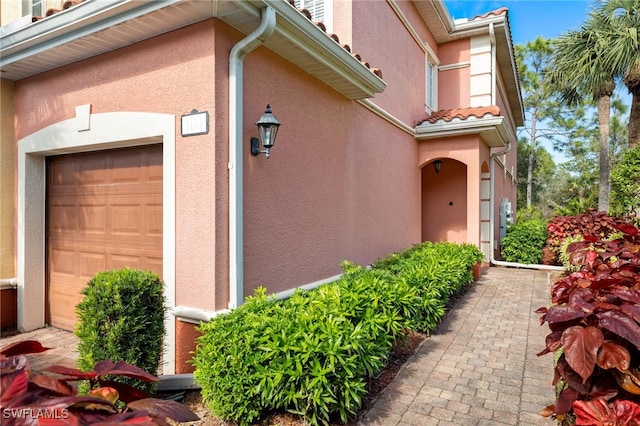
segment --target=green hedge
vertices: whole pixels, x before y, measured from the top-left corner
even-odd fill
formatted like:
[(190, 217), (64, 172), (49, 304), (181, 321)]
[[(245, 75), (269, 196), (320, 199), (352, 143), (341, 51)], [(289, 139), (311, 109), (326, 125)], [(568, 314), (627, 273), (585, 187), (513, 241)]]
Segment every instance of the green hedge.
[(343, 263), (344, 274), (339, 280), (310, 291), (297, 290), (288, 300), (278, 301), (266, 296), (264, 289), (260, 289), (241, 306), (229, 313), (200, 326), (201, 333), (193, 360), (196, 381), (201, 385), (203, 398), (212, 412), (219, 417), (247, 425), (273, 411), (287, 411), (301, 415), (314, 425), (338, 419), (344, 422), (357, 411), (366, 392), (366, 382), (384, 368), (396, 341), (403, 338), (407, 330), (432, 331), (444, 316), (447, 300), (472, 280), (471, 266), (484, 258), (476, 246), (445, 243), (425, 243), (378, 261), (370, 269), (347, 262)]
[[(85, 296), (76, 308), (79, 320), (75, 332), (79, 339), (78, 348), (79, 352), (78, 365), (85, 371), (90, 371), (98, 362), (103, 360), (122, 361), (132, 364), (153, 375), (157, 374), (162, 352), (164, 334), (165, 300), (163, 294), (163, 283), (157, 275), (151, 272), (126, 268), (119, 270), (98, 272), (81, 292)], [(148, 391), (153, 390), (154, 384), (137, 380), (118, 377), (114, 379)]]
[(527, 264), (538, 264), (542, 258), (542, 249), (546, 243), (547, 235), (546, 224), (541, 220), (534, 220), (525, 221), (519, 222), (509, 227), (506, 234), (502, 242), (502, 256), (506, 261)]

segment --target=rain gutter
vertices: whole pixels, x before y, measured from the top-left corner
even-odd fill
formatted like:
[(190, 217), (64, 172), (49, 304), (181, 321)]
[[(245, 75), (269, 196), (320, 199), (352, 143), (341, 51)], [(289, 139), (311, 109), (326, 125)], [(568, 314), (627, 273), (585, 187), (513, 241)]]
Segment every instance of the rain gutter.
[(260, 25), (250, 34), (235, 45), (230, 52), (229, 77), (229, 156), (228, 168), (230, 172), (229, 179), (229, 310), (243, 304), (243, 245), (244, 241), (243, 232), (243, 151), (242, 147), (243, 137), (243, 60), (246, 55), (258, 47), (273, 34), (276, 26), (276, 11), (268, 5), (262, 12), (262, 20)]

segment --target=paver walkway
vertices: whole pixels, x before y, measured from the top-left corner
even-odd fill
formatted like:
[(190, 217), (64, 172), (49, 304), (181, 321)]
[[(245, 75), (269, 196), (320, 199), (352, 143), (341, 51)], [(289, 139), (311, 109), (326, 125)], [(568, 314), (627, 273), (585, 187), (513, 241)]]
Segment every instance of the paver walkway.
[[(397, 377), (379, 397), (372, 408), (364, 416), (357, 426), (436, 425), (555, 425), (554, 421), (540, 417), (539, 412), (556, 400), (552, 382), (553, 374), (553, 355), (535, 356), (543, 349), (548, 327), (539, 325), (539, 316), (533, 312), (538, 308), (547, 305), (550, 283), (549, 272), (497, 267), (493, 267), (470, 288), (449, 313), (436, 332), (426, 339), (415, 355), (400, 371)], [(47, 364), (60, 364), (73, 367), (77, 356), (77, 338), (71, 333), (51, 328), (43, 329), (2, 339), (0, 347), (25, 338), (39, 340), (44, 346), (56, 348), (47, 352), (29, 356), (32, 368), (37, 371)]]
[(0, 347), (4, 347), (10, 344), (24, 340), (35, 340), (41, 343), (43, 346), (51, 349), (42, 353), (26, 355), (33, 371), (41, 371), (45, 368), (52, 365), (60, 365), (73, 368), (77, 368), (78, 349), (77, 351), (78, 338), (73, 333), (58, 329), (49, 327), (45, 327), (34, 331), (0, 339)]
[(533, 312), (541, 306), (547, 306), (551, 279), (549, 272), (498, 267), (493, 267), (474, 284), (456, 304), (436, 332), (425, 341), (416, 354), (404, 367), (358, 424), (359, 426), (436, 425), (556, 425), (554, 421), (542, 417), (538, 414), (555, 400), (555, 392), (551, 382), (553, 378), (553, 358), (551, 354), (540, 357), (535, 355), (544, 348), (545, 337), (549, 332), (548, 325), (539, 326), (539, 315)]

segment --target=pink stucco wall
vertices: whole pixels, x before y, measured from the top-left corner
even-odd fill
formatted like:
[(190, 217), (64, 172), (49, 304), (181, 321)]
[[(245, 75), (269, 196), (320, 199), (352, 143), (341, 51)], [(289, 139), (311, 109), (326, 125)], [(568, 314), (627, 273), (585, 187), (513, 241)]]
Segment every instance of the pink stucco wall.
[[(277, 292), (340, 273), (339, 262), (344, 259), (365, 263), (418, 242), (420, 233), (420, 170), (415, 166), (416, 144), (412, 137), (262, 47), (246, 56), (244, 73), (245, 173), (245, 295), (261, 284), (271, 292)], [(146, 41), (15, 83), (17, 139), (56, 122), (73, 117), (77, 105), (92, 104), (92, 114), (114, 111), (147, 111), (176, 114), (176, 304), (212, 310), (228, 307), (228, 196), (227, 183), (228, 57), (231, 46), (243, 36), (219, 21), (210, 20)], [(254, 123), (262, 113), (267, 102), (283, 124), (271, 159), (248, 156), (248, 138), (256, 135)], [(178, 117), (194, 109), (210, 112), (211, 122), (209, 135), (181, 138)]]
[[(469, 242), (479, 246), (480, 240), (480, 168), (483, 161), (489, 161), (483, 149), (484, 143), (478, 135), (470, 135), (453, 138), (442, 138), (424, 141), (420, 141), (418, 148), (418, 166), (431, 168), (433, 159), (444, 159), (441, 173), (444, 177), (449, 176), (455, 181), (458, 188), (462, 186), (461, 179), (464, 174), (466, 181), (466, 202), (461, 201), (462, 194), (451, 194), (451, 186), (439, 177), (436, 179), (430, 171), (426, 171), (422, 173), (423, 183), (428, 186), (423, 189), (422, 196), (423, 222), (422, 235), (430, 239), (442, 240), (443, 235), (442, 231), (436, 230), (436, 226), (451, 226), (452, 233), (446, 235), (453, 238), (449, 241), (460, 242)], [(466, 224), (466, 234), (461, 225), (463, 205), (465, 210)], [(444, 212), (456, 210), (452, 215), (442, 214), (444, 208)], [(451, 165), (455, 170), (446, 170), (447, 165)], [(437, 220), (431, 217), (436, 214), (440, 216)], [(449, 202), (453, 202), (453, 206), (449, 206)]]
[(217, 303), (226, 305), (227, 301), (218, 301), (214, 288), (216, 245), (216, 206), (214, 189), (225, 176), (216, 176), (213, 164), (216, 148), (213, 142), (217, 129), (213, 124), (209, 135), (184, 138), (180, 136), (179, 117), (195, 108), (213, 113), (216, 93), (213, 81), (214, 63), (215, 21), (210, 20), (93, 58), (56, 69), (15, 83), (16, 134), (17, 140), (51, 124), (73, 117), (77, 105), (92, 104), (92, 114), (116, 111), (143, 111), (176, 114), (176, 228), (176, 261), (177, 303), (188, 303), (195, 307), (212, 309)]
[[(353, 36), (352, 47), (354, 52), (361, 54), (362, 58), (373, 66), (382, 70), (383, 78), (389, 87), (382, 93), (375, 96), (375, 103), (404, 122), (412, 125), (425, 118), (425, 53), (407, 30), (400, 19), (387, 2), (377, 1), (357, 1), (351, 3), (353, 10)], [(408, 2), (399, 2), (403, 7), (403, 13), (412, 23), (417, 31), (427, 39), (432, 37), (412, 4)]]
[[(431, 188), (421, 167), (437, 158), (447, 159), (442, 177), (457, 167), (456, 178), (464, 173), (467, 193), (451, 198), (444, 186), (427, 195), (427, 199), (453, 201), (455, 208), (464, 204), (466, 227), (463, 231), (456, 216), (454, 241), (479, 243), (480, 221), (480, 163), (489, 160), (489, 150), (477, 136), (416, 142), (413, 136), (393, 125), (261, 46), (244, 60), (244, 207), (245, 296), (261, 284), (273, 293), (339, 274), (339, 262), (345, 258), (364, 264), (420, 241), (428, 217), (442, 215), (441, 208), (422, 203), (425, 188)], [(76, 105), (91, 104), (93, 113), (117, 111), (145, 111), (176, 115), (176, 304), (211, 310), (228, 307), (228, 51), (244, 36), (223, 23), (213, 19), (15, 83), (17, 139), (57, 122), (74, 116)], [(352, 28), (337, 18), (336, 30), (371, 66), (380, 68), (389, 87), (372, 102), (410, 126), (424, 118), (424, 53), (387, 2), (351, 2)], [(255, 123), (269, 102), (282, 125), (271, 158), (248, 156), (248, 139), (256, 134)], [(468, 41), (453, 42), (439, 50), (411, 2), (398, 3), (421, 37), (433, 44), (444, 65), (468, 57)], [(440, 108), (465, 107), (465, 68), (441, 73)], [(184, 138), (180, 137), (179, 116), (195, 109), (210, 112), (210, 134)], [(516, 190), (503, 182), (499, 193)]]
[[(445, 67), (444, 70), (440, 70), (438, 76), (439, 81), (438, 102), (438, 109), (442, 109), (465, 108), (470, 107), (470, 67), (467, 65), (461, 65), (469, 62), (470, 58), (470, 39), (466, 38), (442, 44), (439, 50), (440, 67)], [(453, 65), (460, 65), (454, 68), (445, 68)]]
[(424, 219), (422, 223), (422, 241), (447, 241), (459, 243), (468, 243), (467, 230), (468, 226), (467, 219), (467, 188), (468, 184), (467, 167), (464, 163), (449, 159), (443, 159), (441, 171), (437, 175), (432, 162), (422, 167), (422, 206)]
[(413, 138), (355, 102), (351, 101), (263, 48), (249, 55), (245, 62), (245, 139), (256, 135), (254, 123), (268, 102), (282, 124), (270, 159), (245, 157), (245, 294), (249, 294), (257, 285), (265, 285), (270, 292), (281, 291), (341, 273), (338, 262), (345, 259), (367, 264), (391, 252), (403, 249), (419, 240), (420, 214), (419, 194), (420, 188), (419, 168), (415, 167), (416, 145)]
[[(514, 140), (512, 144), (512, 148), (506, 155), (506, 168), (510, 173), (513, 166), (513, 174), (517, 175), (517, 151), (516, 146), (517, 137), (515, 121), (510, 108), (508, 108), (508, 101), (506, 98), (507, 94), (499, 90), (496, 97), (496, 102), (501, 111), (501, 115), (505, 117), (507, 122), (508, 127), (514, 136)], [(513, 194), (508, 196), (509, 197), (515, 210), (516, 205), (516, 200), (515, 189), (512, 190)], [(503, 78), (498, 72), (498, 77), (499, 81)], [(504, 83), (498, 86), (500, 87), (504, 87)]]

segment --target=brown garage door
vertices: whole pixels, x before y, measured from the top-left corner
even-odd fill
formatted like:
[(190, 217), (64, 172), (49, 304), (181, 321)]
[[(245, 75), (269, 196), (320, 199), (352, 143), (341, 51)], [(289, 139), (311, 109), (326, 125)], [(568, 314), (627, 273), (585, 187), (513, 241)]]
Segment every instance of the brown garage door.
[(47, 320), (53, 326), (72, 331), (76, 323), (75, 307), (82, 299), (80, 291), (97, 272), (128, 267), (153, 271), (160, 275), (162, 271), (162, 145), (154, 145), (141, 147), (48, 157), (47, 168)]

